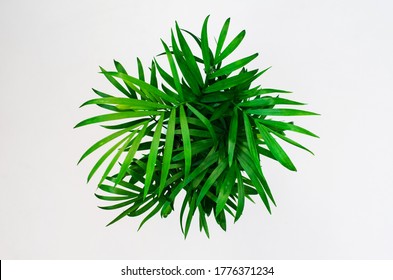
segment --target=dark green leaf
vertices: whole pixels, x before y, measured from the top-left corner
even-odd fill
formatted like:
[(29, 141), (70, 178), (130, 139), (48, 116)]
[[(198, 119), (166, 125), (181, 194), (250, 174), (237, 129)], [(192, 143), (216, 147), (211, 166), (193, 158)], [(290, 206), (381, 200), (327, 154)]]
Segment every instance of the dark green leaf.
[(208, 39), (207, 27), (209, 16), (207, 16), (203, 24), (201, 35), (201, 46), (204, 64), (206, 74), (210, 72), (211, 65), (210, 56), (210, 51)]
[(297, 142), (281, 134), (269, 129), (269, 131), (275, 135), (288, 143), (289, 143), (297, 147), (307, 151), (312, 154), (314, 155), (313, 152), (308, 149)]
[(138, 229), (138, 232), (144, 224), (157, 213), (159, 212), (165, 201), (165, 199), (161, 198), (157, 206), (143, 219)]
[(147, 83), (133, 77), (121, 73), (113, 72), (104, 72), (107, 74), (116, 77), (120, 78), (126, 82), (127, 83), (132, 85), (133, 84), (139, 86), (148, 92), (166, 101), (175, 104), (179, 103), (178, 102), (178, 100), (170, 96), (169, 96), (157, 88)]
[(286, 99), (275, 97), (276, 98), (270, 97), (266, 97), (262, 98), (258, 98), (253, 100), (240, 103), (238, 105), (242, 107), (265, 107), (284, 104), (285, 105), (304, 105), (306, 104), (302, 103)]
[(110, 141), (122, 135), (132, 129), (132, 126), (131, 128), (127, 128), (116, 132), (111, 134), (108, 136), (100, 140), (90, 147), (82, 156), (78, 162), (78, 164), (86, 157), (96, 150)]
[(217, 64), (230, 55), (240, 44), (244, 38), (245, 34), (246, 34), (245, 30), (244, 30), (240, 32), (230, 43), (223, 51), (215, 61), (215, 64)]
[(261, 124), (257, 122), (256, 123), (256, 124), (265, 142), (269, 149), (277, 160), (285, 167), (292, 171), (296, 171), (296, 168), (288, 156), (282, 148), (277, 142), (270, 134), (268, 130)]
[(244, 209), (245, 199), (245, 188), (243, 184), (243, 177), (241, 173), (239, 168), (237, 168), (236, 171), (237, 182), (238, 192), (238, 203), (236, 211), (235, 222), (240, 218), (242, 214)]
[(238, 126), (238, 112), (236, 106), (233, 111), (233, 114), (231, 119), (229, 131), (228, 136), (228, 158), (229, 166), (231, 166), (233, 161), (234, 154), (236, 145), (237, 134)]
[(180, 45), (181, 48), (188, 66), (191, 71), (199, 84), (202, 88), (203, 84), (202, 77), (194, 56), (183, 35), (177, 23), (176, 22), (176, 27), (177, 35)]
[(230, 167), (226, 176), (221, 186), (220, 185), (220, 190), (217, 198), (216, 205), (216, 214), (218, 214), (224, 209), (227, 202), (229, 196), (235, 183), (236, 177), (236, 172), (238, 168), (236, 160)]
[(75, 128), (87, 125), (101, 122), (110, 121), (128, 118), (134, 118), (139, 117), (157, 115), (161, 113), (157, 111), (138, 111), (136, 112), (124, 112), (109, 114), (102, 115), (93, 117), (85, 120), (77, 124), (74, 128)]
[(127, 155), (123, 162), (115, 183), (117, 185), (123, 178), (126, 173), (129, 166), (131, 162), (134, 158), (134, 156), (138, 149), (139, 145), (145, 134), (147, 127), (148, 123), (145, 123), (145, 124), (140, 131), (137, 136), (133, 139), (132, 144), (128, 151)]
[[(225, 22), (221, 30), (217, 44), (215, 55), (215, 59), (217, 60), (220, 54), (226, 38), (228, 31), (228, 30), (230, 23), (230, 18), (228, 18)], [(217, 64), (216, 61), (215, 64)]]
[(266, 116), (270, 115), (271, 116), (294, 116), (313, 115), (319, 115), (319, 114), (312, 112), (294, 109), (256, 109), (252, 110), (248, 110), (246, 111), (248, 114), (252, 114)]
[[(122, 67), (121, 63), (115, 60), (114, 59), (114, 63), (117, 71), (121, 73), (127, 74), (127, 72), (123, 66)], [(134, 90), (126, 84), (126, 86), (130, 94), (130, 97), (136, 99), (137, 99), (137, 96)], [(128, 96), (127, 93), (126, 95)]]
[(167, 179), (170, 167), (171, 160), (172, 158), (172, 154), (174, 139), (175, 124), (176, 114), (176, 109), (174, 108), (171, 112), (171, 114), (169, 118), (167, 131), (166, 133), (165, 146), (164, 150), (162, 166), (160, 182), (159, 189), (159, 194), (160, 196), (165, 186), (165, 183)]
[(81, 105), (81, 107), (86, 105), (95, 104), (111, 104), (122, 105), (124, 106), (118, 108), (124, 109), (141, 110), (162, 109), (166, 109), (171, 107), (164, 104), (154, 103), (149, 101), (126, 98), (108, 97), (107, 98), (103, 98), (93, 99), (88, 101)]
[(190, 133), (188, 125), (187, 118), (184, 108), (184, 105), (180, 105), (180, 122), (184, 149), (185, 169), (185, 178), (189, 175), (190, 169), (191, 168), (192, 150), (190, 137)]
[(119, 82), (110, 75), (108, 73), (104, 68), (100, 67), (100, 69), (104, 75), (108, 80), (113, 85), (121, 92), (125, 95), (131, 98), (132, 98), (132, 94), (125, 89)]
[(196, 205), (199, 206), (202, 200), (210, 189), (212, 185), (216, 182), (223, 172), (227, 167), (228, 166), (228, 162), (226, 161), (221, 161), (217, 166), (211, 173), (205, 182), (200, 191), (199, 195), (197, 199)]
[(186, 104), (189, 109), (199, 118), (209, 131), (211, 135), (214, 142), (215, 144), (218, 141), (216, 133), (210, 121), (200, 112), (190, 104)]
[(222, 76), (229, 75), (233, 72), (245, 66), (246, 65), (258, 56), (258, 53), (256, 53), (252, 55), (245, 58), (241, 59), (229, 64), (226, 66), (219, 69), (210, 75), (209, 76), (210, 79)]
[(151, 184), (153, 178), (154, 168), (156, 163), (158, 151), (158, 149), (160, 142), (162, 126), (163, 126), (164, 117), (162, 114), (157, 124), (152, 141), (152, 142), (148, 159), (146, 171), (146, 176), (144, 190), (144, 196), (145, 198), (147, 194)]
[(244, 83), (248, 81), (253, 78), (253, 76), (258, 72), (255, 70), (253, 71), (241, 73), (235, 76), (225, 79), (219, 81), (214, 83), (204, 90), (204, 93), (210, 93), (223, 90), (239, 85), (239, 83)]
[(273, 128), (277, 128), (281, 130), (288, 130), (300, 133), (314, 137), (318, 137), (319, 138), (318, 136), (308, 130), (290, 123), (280, 122), (281, 121), (265, 120), (260, 120), (262, 119), (258, 120), (258, 121), (266, 126)]
[(253, 169), (249, 162), (245, 158), (243, 153), (238, 153), (238, 159), (239, 163), (244, 170), (248, 175), (252, 183), (256, 188), (265, 206), (269, 212), (270, 213), (272, 212), (271, 211), (269, 203), (264, 189), (258, 178), (257, 172)]
[(175, 88), (177, 91), (179, 95), (181, 100), (184, 100), (183, 95), (182, 88), (180, 82), (179, 76), (177, 70), (176, 65), (170, 52), (168, 47), (163, 40), (161, 40), (166, 52), (167, 56), (170, 66), (173, 77)]

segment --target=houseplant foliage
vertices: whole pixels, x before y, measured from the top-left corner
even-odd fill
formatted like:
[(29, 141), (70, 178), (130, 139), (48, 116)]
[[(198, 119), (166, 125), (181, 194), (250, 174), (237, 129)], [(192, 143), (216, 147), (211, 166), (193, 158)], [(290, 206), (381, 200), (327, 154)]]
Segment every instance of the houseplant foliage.
[(101, 72), (117, 90), (119, 96), (92, 89), (99, 96), (86, 102), (82, 106), (95, 104), (109, 112), (89, 118), (77, 124), (76, 127), (99, 123), (111, 133), (95, 143), (82, 156), (80, 161), (104, 145), (109, 146), (90, 171), (88, 181), (102, 165), (104, 171), (100, 178), (96, 195), (99, 199), (109, 202), (99, 208), (109, 210), (120, 209), (118, 215), (108, 225), (114, 223), (127, 216), (132, 217), (144, 215), (141, 226), (156, 214), (166, 217), (173, 212), (176, 199), (183, 199), (180, 204), (180, 223), (182, 232), (187, 236), (193, 219), (199, 219), (200, 230), (209, 236), (208, 219), (215, 220), (222, 229), (226, 230), (228, 216), (236, 221), (242, 216), (246, 201), (259, 196), (268, 212), (276, 204), (261, 167), (260, 160), (262, 156), (277, 161), (292, 172), (297, 169), (279, 143), (278, 139), (310, 152), (307, 148), (287, 137), (286, 130), (316, 137), (313, 133), (293, 123), (271, 119), (275, 117), (317, 115), (313, 112), (290, 108), (304, 104), (281, 97), (287, 91), (252, 85), (254, 81), (268, 70), (249, 70), (245, 67), (257, 57), (257, 53), (229, 63), (228, 59), (243, 41), (245, 30), (231, 40), (227, 39), (230, 18), (224, 23), (216, 44), (208, 39), (208, 16), (204, 21), (200, 36), (180, 28), (177, 23), (171, 34), (170, 44), (162, 42), (164, 51), (159, 57), (165, 56), (169, 66), (167, 70), (157, 62), (158, 57), (152, 60), (147, 76), (141, 61), (137, 59), (138, 77), (130, 76), (119, 62), (114, 62), (116, 70), (108, 71), (101, 67)]

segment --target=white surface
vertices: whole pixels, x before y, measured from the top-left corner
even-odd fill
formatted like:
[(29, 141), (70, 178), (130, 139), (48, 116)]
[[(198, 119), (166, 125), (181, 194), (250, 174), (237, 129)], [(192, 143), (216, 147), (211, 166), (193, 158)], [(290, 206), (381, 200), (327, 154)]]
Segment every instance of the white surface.
[[(0, 259), (293, 259), (393, 259), (393, 229), (392, 128), (393, 18), (391, 14), (393, 6), (389, 1), (167, 1), (4, 1), (0, 1), (0, 179)], [(87, 147), (106, 132), (97, 126), (73, 130), (75, 123), (99, 111), (95, 109), (77, 109), (80, 104), (93, 96), (91, 86), (103, 90), (111, 88), (103, 77), (97, 74), (99, 65), (112, 69), (112, 58), (120, 61), (135, 74), (135, 59), (138, 55), (147, 66), (152, 56), (161, 52), (160, 38), (167, 39), (176, 19), (186, 29), (198, 32), (207, 13), (211, 14), (209, 31), (217, 37), (225, 18), (232, 17), (230, 36), (245, 28), (248, 34), (238, 55), (261, 52), (255, 65), (261, 68), (273, 65), (272, 69), (259, 81), (266, 86), (292, 90), (294, 99), (309, 103), (307, 109), (322, 113), (321, 117), (300, 118), (299, 123), (320, 135), (321, 139), (296, 138), (315, 152), (313, 157), (299, 150), (288, 149), (299, 171), (293, 174), (268, 161), (265, 171), (278, 204), (270, 217), (261, 205), (246, 205), (244, 216), (225, 233), (212, 224), (210, 240), (199, 232), (195, 223), (188, 238), (185, 242), (179, 228), (178, 211), (165, 220), (156, 217), (136, 233), (138, 221), (127, 219), (105, 229), (105, 225), (116, 214), (98, 209), (94, 183), (85, 185), (86, 176), (94, 161), (93, 157), (77, 167), (76, 162)]]

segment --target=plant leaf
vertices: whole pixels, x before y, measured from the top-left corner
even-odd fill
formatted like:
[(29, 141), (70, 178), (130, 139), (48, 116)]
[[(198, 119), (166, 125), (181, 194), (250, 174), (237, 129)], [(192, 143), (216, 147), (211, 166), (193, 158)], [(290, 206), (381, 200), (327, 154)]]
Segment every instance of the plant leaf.
[(104, 75), (112, 85), (113, 85), (121, 92), (128, 97), (132, 98), (132, 94), (127, 91), (118, 81), (111, 76), (112, 75), (106, 74), (108, 73), (104, 68), (100, 67), (100, 69)]
[[(119, 62), (115, 60), (114, 61), (115, 67), (118, 72), (122, 73), (127, 74), (126, 70), (125, 69), (120, 62)], [(126, 86), (128, 90), (129, 94), (130, 93), (129, 97), (132, 98), (137, 99), (137, 96), (135, 91), (130, 87), (126, 84)], [(127, 96), (129, 95), (127, 94), (126, 94)], [(109, 97), (108, 95), (107, 97)]]
[(274, 156), (283, 166), (292, 171), (296, 171), (296, 168), (288, 156), (282, 148), (277, 142), (270, 134), (266, 128), (258, 122), (255, 122), (267, 146)]
[(235, 161), (230, 167), (226, 176), (221, 186), (220, 185), (220, 190), (217, 198), (216, 205), (216, 214), (218, 214), (224, 209), (227, 202), (229, 196), (235, 183), (236, 177), (236, 170), (238, 170), (237, 162)]
[(150, 152), (148, 158), (147, 166), (146, 171), (146, 175), (144, 189), (144, 198), (146, 198), (146, 196), (150, 187), (153, 177), (154, 172), (154, 168), (156, 164), (158, 151), (158, 148), (160, 144), (161, 132), (163, 124), (164, 118), (163, 114), (161, 115), (156, 127), (151, 144)]
[(227, 167), (228, 166), (228, 162), (226, 161), (221, 161), (217, 166), (210, 174), (208, 178), (206, 180), (200, 191), (199, 195), (197, 199), (196, 205), (199, 206), (202, 200), (206, 195), (210, 189), (212, 185), (216, 182), (223, 172)]
[(238, 126), (238, 112), (236, 106), (233, 111), (233, 113), (230, 124), (228, 136), (228, 158), (229, 166), (231, 167), (233, 161), (234, 153), (236, 145), (237, 134)]
[(289, 143), (297, 147), (307, 151), (310, 153), (314, 155), (313, 152), (308, 149), (297, 142), (285, 136), (270, 129), (268, 130), (275, 135), (288, 143)]
[(180, 100), (184, 100), (182, 88), (181, 86), (179, 77), (176, 66), (173, 59), (171, 52), (170, 52), (168, 47), (162, 39), (161, 41), (165, 49), (170, 66), (174, 82), (175, 88), (178, 93), (180, 97)]
[(130, 129), (128, 126), (128, 128), (121, 130), (111, 134), (108, 136), (100, 140), (93, 145), (83, 154), (78, 162), (78, 164), (85, 158), (93, 152), (102, 146), (114, 139), (115, 139), (120, 136), (132, 129), (132, 126)]
[(209, 75), (209, 77), (210, 79), (222, 76), (228, 75), (237, 70), (245, 66), (246, 65), (258, 56), (258, 53), (256, 53), (252, 55), (245, 58), (241, 59), (229, 64), (226, 66), (219, 69), (213, 73)]
[(244, 30), (240, 32), (230, 43), (223, 51), (215, 61), (215, 64), (217, 64), (230, 55), (240, 44), (244, 38), (246, 31)]
[(116, 186), (123, 178), (126, 173), (129, 166), (131, 162), (134, 158), (134, 156), (138, 149), (139, 145), (145, 134), (147, 127), (148, 123), (146, 122), (139, 133), (138, 134), (132, 142), (132, 144), (128, 152), (126, 157), (123, 162), (115, 183)]
[(188, 66), (200, 86), (202, 87), (203, 85), (202, 77), (194, 56), (183, 35), (176, 21), (176, 30), (181, 49), (183, 53)]
[(265, 120), (259, 119), (258, 121), (268, 127), (275, 128), (277, 128), (281, 130), (288, 130), (300, 133), (314, 137), (320, 138), (317, 135), (303, 128), (290, 123), (280, 122), (281, 121)]
[(95, 104), (109, 104), (124, 105), (123, 109), (141, 110), (162, 109), (166, 109), (171, 108), (171, 107), (164, 104), (156, 103), (150, 101), (140, 100), (127, 98), (109, 97), (105, 98), (92, 99), (82, 104), (81, 107), (86, 105)]
[(210, 51), (208, 39), (207, 27), (209, 16), (207, 16), (203, 24), (201, 35), (201, 46), (203, 59), (205, 70), (206, 73), (210, 73), (211, 64), (210, 57)]
[(250, 109), (245, 111), (249, 114), (261, 115), (268, 116), (268, 115), (273, 116), (294, 116), (313, 115), (319, 115), (319, 114), (312, 112), (294, 109)]
[[(217, 44), (215, 55), (215, 59), (218, 59), (219, 56), (227, 35), (229, 26), (230, 24), (230, 18), (228, 18), (225, 22), (221, 30)], [(216, 61), (214, 64), (218, 64)]]
[(306, 104), (302, 103), (286, 99), (275, 97), (276, 98), (270, 97), (266, 97), (262, 98), (258, 98), (253, 100), (240, 103), (238, 105), (242, 107), (265, 107), (284, 104), (285, 105), (304, 105)]
[(169, 96), (157, 88), (147, 83), (128, 75), (126, 75), (122, 73), (112, 72), (104, 72), (107, 74), (116, 77), (120, 78), (127, 83), (132, 84), (139, 86), (148, 92), (166, 101), (175, 104), (179, 103), (178, 102), (178, 100), (171, 96)]
[(270, 214), (271, 213), (271, 209), (264, 189), (258, 178), (257, 172), (255, 172), (250, 164), (244, 157), (244, 153), (238, 153), (238, 159), (239, 163), (244, 170), (248, 175), (254, 187), (257, 189), (258, 193), (262, 200), (262, 201)]
[(137, 111), (135, 112), (124, 112), (109, 114), (101, 115), (90, 118), (87, 119), (77, 124), (74, 128), (96, 123), (110, 121), (128, 118), (134, 118), (139, 117), (157, 115), (161, 113), (157, 111)]
[(238, 192), (238, 203), (236, 211), (235, 222), (240, 218), (242, 214), (244, 209), (245, 199), (245, 192), (243, 182), (243, 177), (241, 173), (239, 168), (236, 169), (236, 173)]
[(223, 90), (239, 85), (239, 83), (243, 83), (253, 78), (253, 76), (258, 72), (255, 70), (253, 71), (241, 73), (235, 76), (225, 79), (216, 82), (208, 87), (204, 90), (204, 93), (210, 93), (219, 91)]
[(192, 151), (190, 136), (190, 133), (188, 125), (187, 118), (184, 108), (184, 105), (180, 105), (180, 120), (181, 130), (183, 142), (184, 149), (185, 169), (185, 178), (189, 175), (191, 167)]
[(164, 149), (162, 167), (160, 181), (159, 190), (158, 192), (160, 196), (165, 186), (165, 183), (167, 179), (170, 167), (170, 162), (171, 164), (173, 145), (174, 141), (174, 137), (176, 113), (176, 109), (174, 108), (171, 112), (168, 122), (168, 126), (166, 134), (165, 145)]
[(195, 116), (197, 116), (206, 127), (209, 131), (215, 144), (217, 144), (218, 141), (216, 133), (210, 121), (200, 112), (190, 104), (186, 104), (187, 107), (192, 111)]

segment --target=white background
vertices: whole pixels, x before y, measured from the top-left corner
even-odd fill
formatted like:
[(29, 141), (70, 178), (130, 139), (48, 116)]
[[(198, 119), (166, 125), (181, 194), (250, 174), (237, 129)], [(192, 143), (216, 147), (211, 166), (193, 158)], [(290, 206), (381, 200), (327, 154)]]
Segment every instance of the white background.
[[(43, 1), (1, 0), (0, 9), (0, 259), (393, 259), (393, 231), (392, 126), (393, 22), (391, 2), (374, 0), (342, 1), (265, 1), (119, 1)], [(261, 203), (246, 205), (244, 216), (235, 224), (230, 223), (226, 234), (211, 222), (211, 240), (199, 233), (196, 222), (187, 240), (183, 239), (179, 226), (178, 210), (165, 220), (158, 217), (152, 220), (137, 233), (138, 220), (126, 219), (106, 228), (105, 224), (116, 214), (98, 209), (99, 202), (94, 196), (96, 180), (86, 186), (86, 177), (94, 162), (94, 155), (77, 167), (76, 163), (83, 151), (107, 132), (97, 126), (74, 130), (73, 126), (79, 121), (101, 111), (97, 109), (77, 109), (80, 104), (94, 96), (90, 87), (105, 90), (112, 89), (99, 73), (98, 64), (113, 70), (112, 59), (120, 60), (131, 73), (135, 73), (135, 59), (138, 55), (147, 66), (152, 57), (162, 51), (159, 39), (167, 40), (176, 19), (183, 28), (199, 33), (204, 17), (211, 14), (209, 32), (216, 37), (225, 19), (231, 17), (230, 37), (245, 29), (248, 33), (236, 56), (240, 57), (258, 51), (260, 55), (253, 65), (261, 68), (273, 66), (259, 81), (263, 86), (287, 89), (295, 92), (291, 98), (309, 103), (307, 109), (321, 113), (320, 117), (300, 118), (299, 123), (320, 135), (321, 139), (296, 138), (315, 152), (315, 156), (287, 147), (299, 171), (293, 174), (267, 159), (262, 162), (278, 206), (269, 216)]]

